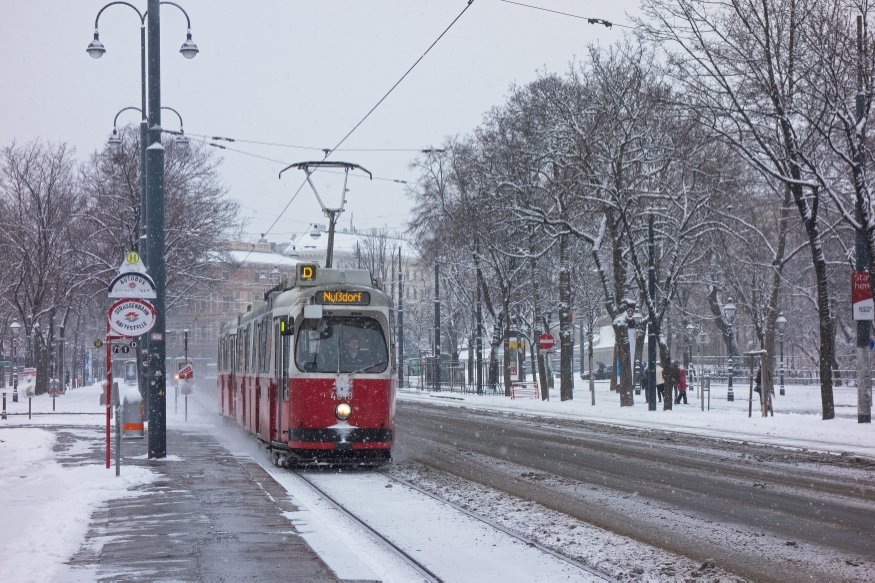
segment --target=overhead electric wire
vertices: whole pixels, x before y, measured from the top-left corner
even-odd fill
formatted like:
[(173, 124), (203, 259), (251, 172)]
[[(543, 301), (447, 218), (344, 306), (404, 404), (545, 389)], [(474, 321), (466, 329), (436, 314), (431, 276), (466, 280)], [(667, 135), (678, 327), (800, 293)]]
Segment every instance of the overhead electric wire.
[[(233, 152), (256, 158), (284, 165), (288, 165), (288, 161), (283, 161), (267, 157), (222, 145), (203, 141), (202, 143), (205, 143), (210, 146), (224, 150)], [(402, 184), (407, 184), (407, 181), (399, 179), (380, 177), (374, 176), (373, 180), (392, 182)], [(337, 174), (344, 174), (338, 171), (322, 170), (323, 172)], [(353, 177), (359, 178), (361, 176), (353, 175)]]
[[(189, 133), (188, 136), (204, 138), (215, 141), (221, 141), (247, 143), (267, 146), (325, 152), (329, 148), (323, 148), (312, 146), (306, 146), (254, 140), (250, 140), (201, 134), (195, 134)], [(423, 148), (343, 148), (338, 151), (351, 152), (422, 152)]]
[[(475, 0), (468, 0), (465, 7), (437, 38), (398, 80), (378, 101), (348, 133), (332, 148), (327, 150), (322, 150), (325, 152), (324, 161), (336, 150), (355, 132), (412, 71), (467, 11)], [(301, 184), (289, 202), (277, 217), (265, 234), (269, 233), (281, 218), (307, 182), (306, 178)], [(251, 255), (251, 251), (244, 257), (243, 262)], [(222, 146), (215, 144), (209, 144), (221, 148)]]
[(386, 93), (344, 137), (325, 155), (326, 160), (330, 154), (341, 146), (367, 119), (397, 87), (422, 60), (445, 35), (465, 13), (475, 0), (468, 0), (466, 6), (438, 37)]
[(498, 0), (501, 2), (529, 8), (575, 18), (579, 19), (586, 20), (591, 24), (601, 24), (611, 29), (614, 26), (626, 28), (634, 28), (627, 25), (615, 23), (604, 19), (598, 18), (586, 17), (537, 6), (522, 3), (510, 0)]

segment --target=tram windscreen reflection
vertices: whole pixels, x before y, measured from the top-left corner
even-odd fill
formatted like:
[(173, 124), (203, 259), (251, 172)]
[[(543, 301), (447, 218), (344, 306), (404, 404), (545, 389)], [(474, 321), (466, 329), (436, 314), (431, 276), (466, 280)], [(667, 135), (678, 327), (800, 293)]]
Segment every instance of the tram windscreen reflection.
[(378, 322), (372, 318), (360, 317), (329, 317), (320, 319), (305, 319), (299, 327), (296, 342), (295, 358), (298, 369), (303, 372), (336, 373), (377, 373), (385, 371), (388, 365), (388, 356), (383, 332)]

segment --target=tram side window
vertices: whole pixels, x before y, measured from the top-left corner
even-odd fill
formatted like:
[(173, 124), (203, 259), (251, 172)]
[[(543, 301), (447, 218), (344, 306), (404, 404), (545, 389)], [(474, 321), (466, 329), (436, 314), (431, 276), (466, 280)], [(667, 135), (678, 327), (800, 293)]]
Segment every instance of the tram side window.
[(367, 373), (379, 373), (384, 371), (388, 365), (388, 357), (386, 343), (380, 324), (374, 318), (358, 317), (330, 317), (319, 319), (305, 319), (298, 330), (295, 354), (296, 365), (301, 372), (344, 373), (362, 372)]
[(263, 355), (261, 366), (261, 372), (268, 374), (270, 373), (271, 350), (271, 324), (269, 315), (262, 320), (262, 344), (261, 348)]

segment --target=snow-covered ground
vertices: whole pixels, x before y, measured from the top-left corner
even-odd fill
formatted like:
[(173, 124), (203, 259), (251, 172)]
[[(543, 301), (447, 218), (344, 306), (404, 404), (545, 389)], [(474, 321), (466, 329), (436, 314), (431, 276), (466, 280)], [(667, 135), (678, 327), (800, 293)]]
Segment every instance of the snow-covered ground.
[(758, 396), (754, 393), (752, 417), (748, 417), (748, 401), (749, 389), (747, 385), (735, 387), (735, 402), (726, 401), (727, 385), (712, 385), (710, 408), (702, 411), (698, 392), (688, 394), (689, 404), (674, 405), (672, 410), (662, 411), (663, 403), (657, 403), (657, 411), (649, 411), (643, 395), (635, 395), (635, 406), (619, 407), (619, 394), (610, 391), (608, 381), (595, 381), (595, 406), (591, 402), (588, 382), (576, 378), (573, 401), (560, 402), (557, 378), (555, 388), (550, 390), (550, 400), (521, 399), (513, 400), (503, 395), (483, 395), (401, 389), (397, 399), (541, 416), (602, 422), (625, 426), (673, 431), (734, 440), (764, 443), (781, 446), (838, 452), (847, 452), (875, 456), (875, 427), (871, 424), (858, 424), (856, 414), (856, 388), (840, 386), (834, 389), (837, 417), (828, 421), (821, 420), (820, 390), (818, 386), (787, 385), (785, 396), (776, 395), (774, 401), (774, 416), (764, 418), (760, 415)]
[(117, 478), (112, 471), (92, 461), (77, 461), (77, 457), (87, 454), (88, 441), (71, 440), (70, 448), (59, 442), (68, 433), (86, 432), (91, 439), (100, 433), (96, 428), (75, 428), (51, 432), (41, 428), (0, 425), (0, 566), (2, 580), (21, 582), (32, 581), (67, 580), (65, 563), (78, 549), (86, 534), (92, 511), (105, 501), (120, 497), (137, 495), (132, 489), (153, 480), (157, 476), (145, 468), (126, 467), (123, 476)]
[[(100, 398), (103, 390), (99, 384), (95, 384), (69, 390), (64, 394), (53, 398), (46, 395), (37, 396), (30, 399), (31, 418), (28, 417), (28, 398), (21, 396), (18, 402), (12, 402), (11, 389), (7, 395), (6, 404), (9, 415), (7, 420), (0, 423), (11, 426), (20, 425), (105, 425), (105, 406), (100, 406)], [(123, 390), (125, 386), (122, 379), (116, 379)]]

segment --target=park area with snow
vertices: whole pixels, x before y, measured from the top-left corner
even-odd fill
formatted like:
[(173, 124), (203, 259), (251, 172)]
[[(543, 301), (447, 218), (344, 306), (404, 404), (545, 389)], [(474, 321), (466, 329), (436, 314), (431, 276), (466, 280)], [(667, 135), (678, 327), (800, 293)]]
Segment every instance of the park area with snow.
[(618, 394), (610, 390), (609, 381), (595, 381), (595, 406), (589, 388), (589, 382), (577, 378), (575, 382), (574, 399), (562, 402), (559, 397), (558, 378), (548, 401), (528, 398), (514, 399), (487, 390), (483, 394), (427, 391), (413, 388), (399, 390), (398, 398), (440, 404), (573, 420), (577, 419), (639, 428), (669, 431), (733, 440), (755, 442), (786, 447), (862, 454), (875, 457), (875, 428), (870, 424), (858, 424), (856, 416), (857, 391), (855, 387), (843, 386), (834, 387), (836, 418), (825, 422), (821, 417), (820, 387), (816, 385), (786, 385), (784, 397), (776, 394), (773, 400), (774, 416), (761, 417), (758, 393), (753, 392), (753, 402), (749, 403), (750, 389), (747, 384), (734, 385), (735, 401), (727, 401), (727, 384), (712, 384), (709, 410), (708, 393), (704, 394), (705, 408), (703, 412), (698, 389), (688, 392), (688, 404), (673, 404), (671, 410), (663, 410), (663, 402), (657, 402), (657, 411), (649, 411), (643, 392), (635, 395), (635, 406), (620, 408)]

